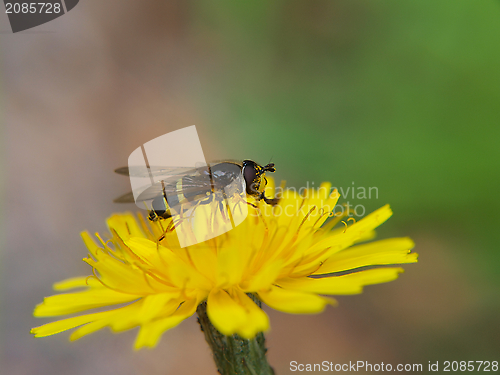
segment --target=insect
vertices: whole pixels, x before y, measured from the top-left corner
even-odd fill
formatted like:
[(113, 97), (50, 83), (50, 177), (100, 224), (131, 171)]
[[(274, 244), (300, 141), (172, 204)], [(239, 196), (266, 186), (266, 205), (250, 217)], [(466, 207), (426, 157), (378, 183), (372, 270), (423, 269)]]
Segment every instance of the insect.
[[(114, 202), (120, 203), (141, 202), (151, 201), (151, 208), (148, 217), (150, 221), (156, 221), (161, 218), (166, 219), (182, 213), (194, 206), (211, 203), (216, 199), (222, 212), (223, 210), (223, 202), (234, 196), (248, 195), (271, 205), (277, 205), (278, 199), (267, 198), (264, 193), (264, 189), (267, 183), (265, 172), (276, 172), (274, 162), (263, 166), (251, 160), (245, 160), (241, 162), (231, 161), (216, 162), (199, 168), (171, 167), (125, 167), (114, 170), (116, 173), (133, 177), (151, 178), (152, 185), (134, 196), (133, 191), (115, 199)], [(245, 202), (255, 207), (251, 202)]]

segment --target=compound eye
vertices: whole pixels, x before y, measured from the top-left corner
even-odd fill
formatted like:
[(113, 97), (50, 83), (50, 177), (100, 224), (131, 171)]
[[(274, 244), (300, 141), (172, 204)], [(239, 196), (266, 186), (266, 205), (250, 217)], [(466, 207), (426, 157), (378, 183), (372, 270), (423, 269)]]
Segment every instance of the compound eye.
[(256, 193), (256, 189), (254, 189), (259, 187), (257, 186), (253, 186), (257, 179), (257, 171), (254, 167), (250, 166), (245, 166), (243, 172), (243, 174), (247, 188), (247, 193), (251, 194), (255, 194)]

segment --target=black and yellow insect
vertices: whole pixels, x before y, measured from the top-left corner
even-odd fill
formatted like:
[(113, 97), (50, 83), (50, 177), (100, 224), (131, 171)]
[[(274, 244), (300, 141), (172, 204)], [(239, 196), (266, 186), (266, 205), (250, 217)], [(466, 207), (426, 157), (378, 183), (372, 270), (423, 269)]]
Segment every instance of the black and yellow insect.
[[(266, 183), (265, 172), (275, 172), (275, 167), (273, 163), (262, 166), (251, 160), (245, 160), (241, 162), (227, 161), (212, 163), (201, 168), (168, 167), (148, 167), (147, 172), (154, 183), (135, 197), (132, 192), (119, 197), (114, 202), (123, 203), (151, 201), (151, 208), (148, 220), (155, 221), (160, 218), (167, 219), (182, 211), (181, 207), (185, 208), (197, 204), (207, 204), (216, 199), (222, 208), (223, 201), (228, 198), (228, 194), (245, 194), (260, 200), (264, 200), (267, 204), (274, 205), (278, 203), (277, 199), (268, 198), (263, 194)], [(145, 168), (124, 167), (114, 170), (119, 174), (133, 176), (145, 177)]]

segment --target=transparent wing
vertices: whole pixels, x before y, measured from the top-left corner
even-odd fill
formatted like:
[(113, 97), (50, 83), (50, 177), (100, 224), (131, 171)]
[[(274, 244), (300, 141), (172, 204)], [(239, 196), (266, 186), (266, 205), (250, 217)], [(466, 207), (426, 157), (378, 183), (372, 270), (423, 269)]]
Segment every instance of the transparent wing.
[(147, 168), (140, 166), (131, 166), (129, 167), (122, 167), (115, 170), (115, 174), (116, 173), (127, 176), (136, 177), (141, 177), (146, 178), (150, 176), (176, 176), (193, 174), (198, 173), (202, 167), (198, 168), (186, 167), (163, 167), (151, 166)]
[(133, 192), (129, 192), (113, 200), (113, 202), (118, 203), (135, 203)]
[[(137, 201), (143, 201), (155, 198), (163, 193), (163, 189), (167, 195), (178, 194), (180, 191), (177, 186), (177, 182), (184, 178), (184, 184), (181, 189), (183, 191), (186, 189), (201, 189), (200, 182), (196, 182), (195, 175), (199, 179), (204, 175), (208, 176), (208, 170), (206, 166), (201, 166), (197, 168), (187, 167), (151, 167), (148, 168), (137, 166), (119, 168), (115, 170), (116, 173), (134, 178), (142, 178), (147, 179), (152, 178), (155, 183), (146, 189), (136, 193), (130, 192), (119, 197), (114, 200), (115, 203), (133, 203)], [(133, 198), (138, 195), (137, 199)]]
[(172, 183), (158, 182), (152, 185), (140, 193), (136, 200), (134, 197), (134, 193), (130, 192), (119, 197), (114, 200), (115, 203), (131, 203), (150, 200), (164, 194), (167, 196), (176, 196), (180, 194), (187, 196), (191, 196), (205, 193), (211, 191), (211, 185), (209, 177), (202, 179), (200, 176), (196, 178), (189, 176), (185, 176), (182, 181), (182, 185), (178, 185), (177, 183)]
[[(186, 196), (193, 195), (202, 194), (210, 189), (211, 191), (211, 181), (209, 176), (208, 167), (204, 164), (196, 168), (186, 167), (149, 167), (149, 170), (144, 167), (136, 166), (118, 168), (114, 171), (119, 174), (133, 177), (146, 178), (152, 177), (154, 182), (150, 187), (135, 194), (130, 192), (119, 197), (114, 200), (115, 203), (131, 203), (150, 200), (156, 198), (164, 193), (168, 196), (182, 194)], [(211, 162), (209, 166), (215, 166), (222, 163), (228, 163), (238, 165), (241, 169), (241, 162), (225, 160), (227, 161), (219, 161)], [(182, 184), (177, 183), (182, 179)], [(137, 195), (137, 199), (133, 198)]]
[[(173, 176), (188, 175), (198, 173), (207, 170), (207, 165), (201, 163), (196, 165), (196, 168), (188, 167), (176, 167), (154, 166), (149, 166), (149, 173), (146, 168), (142, 166), (138, 166), (122, 167), (115, 170), (115, 173), (122, 175), (134, 177), (164, 176)], [(241, 167), (242, 163), (241, 161), (231, 160), (217, 160), (209, 163), (210, 166), (214, 166), (218, 164), (224, 163), (228, 163), (237, 165)]]

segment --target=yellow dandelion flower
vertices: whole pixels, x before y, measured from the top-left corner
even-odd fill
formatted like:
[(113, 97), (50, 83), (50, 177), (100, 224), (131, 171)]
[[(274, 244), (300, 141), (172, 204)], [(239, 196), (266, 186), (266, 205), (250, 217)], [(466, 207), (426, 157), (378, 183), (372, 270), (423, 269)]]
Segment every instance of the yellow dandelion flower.
[[(388, 219), (392, 213), (388, 204), (357, 222), (340, 221), (347, 215), (330, 217), (340, 195), (335, 191), (330, 193), (331, 185), (325, 182), (317, 189), (309, 189), (300, 194), (294, 191), (284, 191), (278, 205), (273, 207), (262, 202), (255, 202), (257, 208), (249, 207), (249, 216), (233, 230), (204, 242), (181, 249), (174, 230), (163, 235), (170, 219), (152, 223), (128, 213), (112, 215), (107, 221), (111, 236), (105, 241), (96, 233), (97, 242), (87, 232), (81, 233), (90, 255), (83, 260), (93, 268), (93, 275), (65, 280), (53, 285), (56, 291), (67, 291), (77, 288), (82, 290), (47, 297), (34, 310), (35, 317), (50, 317), (78, 313), (92, 309), (105, 307), (109, 309), (71, 317), (34, 328), (30, 331), (37, 337), (47, 336), (78, 327), (69, 338), (74, 340), (107, 326), (117, 332), (139, 327), (135, 348), (154, 347), (163, 333), (195, 313), (198, 306), (206, 300), (206, 311), (212, 324), (224, 335), (237, 334), (243, 338), (250, 339), (269, 329), (269, 318), (248, 295), (254, 296), (272, 308), (283, 312), (297, 314), (312, 314), (322, 312), (326, 306), (335, 304), (335, 300), (328, 296), (360, 293), (365, 285), (387, 282), (396, 279), (402, 268), (386, 266), (417, 262), (417, 254), (409, 252), (414, 245), (410, 238), (395, 238), (359, 244), (374, 237), (374, 229)], [(273, 180), (269, 179), (266, 196), (274, 196)]]

